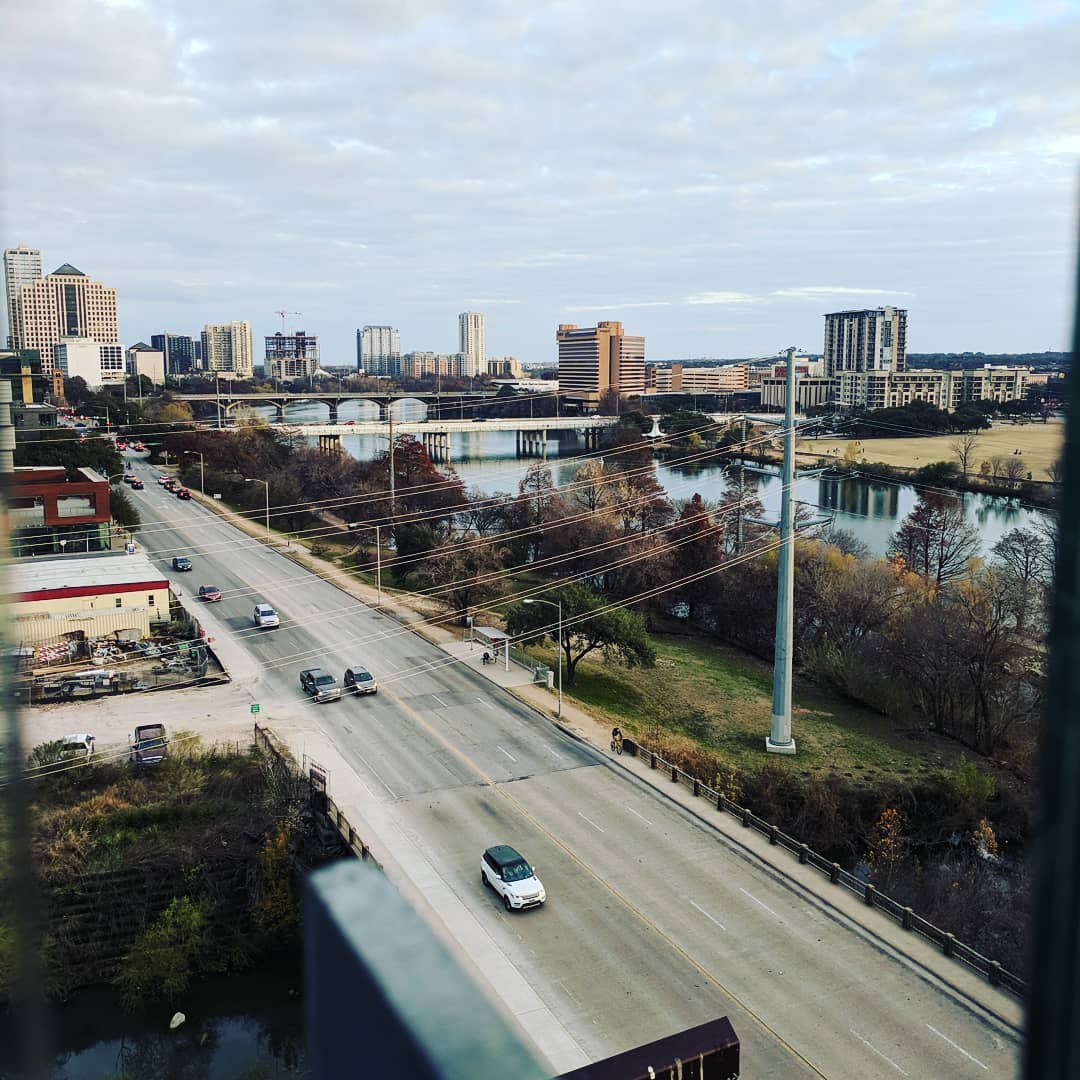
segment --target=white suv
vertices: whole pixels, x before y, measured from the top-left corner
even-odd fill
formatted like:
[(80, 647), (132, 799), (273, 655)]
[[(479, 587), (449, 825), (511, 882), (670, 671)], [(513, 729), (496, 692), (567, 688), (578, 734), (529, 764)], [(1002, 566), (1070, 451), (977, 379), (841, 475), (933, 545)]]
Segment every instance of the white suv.
[(255, 626), (261, 628), (275, 628), (279, 627), (280, 623), (278, 614), (272, 606), (264, 603), (256, 604), (254, 609), (253, 620)]
[(507, 911), (540, 906), (546, 902), (546, 892), (533, 867), (513, 848), (507, 845), (497, 845), (484, 852), (481, 862), (481, 880), (483, 885), (493, 889), (502, 899)]

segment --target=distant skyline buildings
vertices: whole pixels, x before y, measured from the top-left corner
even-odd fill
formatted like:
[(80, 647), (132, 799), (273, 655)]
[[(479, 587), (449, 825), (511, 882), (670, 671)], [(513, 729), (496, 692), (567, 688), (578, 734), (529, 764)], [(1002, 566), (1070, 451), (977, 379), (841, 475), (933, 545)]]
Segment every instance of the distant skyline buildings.
[(201, 335), (203, 370), (227, 374), (239, 379), (248, 379), (252, 378), (254, 362), (252, 326), (247, 320), (236, 320), (231, 322), (206, 324)]
[(13, 299), (18, 308), (13, 323), (19, 336), (18, 348), (37, 349), (41, 357), (43, 374), (51, 375), (56, 367), (56, 349), (62, 339), (84, 338), (103, 345), (119, 345), (119, 337), (116, 290), (90, 278), (80, 270), (68, 263), (63, 264), (50, 274), (26, 281), (24, 276), (32, 269), (33, 248), (20, 268), (13, 266), (13, 281), (22, 273), (24, 282), (13, 286), (18, 294)]
[(200, 365), (202, 354), (201, 338), (195, 340), (192, 336), (176, 333), (164, 332), (151, 335), (150, 343), (152, 348), (160, 351), (163, 355), (166, 374), (170, 376), (183, 375), (197, 369)]
[(906, 370), (907, 309), (886, 306), (873, 309), (847, 310), (825, 314), (824, 345), (824, 373), (826, 377), (837, 377), (845, 372), (893, 371), (902, 372)]
[(559, 324), (556, 336), (558, 355), (558, 376), (560, 393), (578, 396), (591, 403), (597, 403), (608, 390), (614, 390), (621, 396), (645, 393), (645, 340), (642, 335), (625, 335), (621, 321), (602, 321), (591, 327), (579, 327), (575, 324)]
[(461, 374), (472, 377), (487, 372), (485, 316), (477, 312), (467, 311), (459, 314), (459, 353), (466, 357), (466, 370)]
[(7, 323), (7, 347), (15, 349), (25, 348), (19, 300), (23, 288), (42, 278), (42, 261), (40, 249), (20, 245), (14, 248), (5, 249), (3, 259)]
[(383, 325), (378, 326), (368, 325), (356, 331), (357, 339), (357, 370), (370, 375), (383, 376), (394, 376), (402, 374), (400, 331), (394, 327)]
[(265, 337), (265, 349), (264, 370), (266, 377), (285, 381), (311, 377), (319, 367), (320, 359), (318, 340), (317, 335), (309, 335), (303, 330), (298, 330), (290, 334), (284, 334), (280, 331)]

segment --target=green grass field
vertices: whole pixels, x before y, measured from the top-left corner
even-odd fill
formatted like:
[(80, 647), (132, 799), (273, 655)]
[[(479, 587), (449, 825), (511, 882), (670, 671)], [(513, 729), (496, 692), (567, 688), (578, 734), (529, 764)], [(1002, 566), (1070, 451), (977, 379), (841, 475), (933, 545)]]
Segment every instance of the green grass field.
[[(656, 637), (657, 665), (654, 669), (628, 669), (588, 658), (579, 665), (575, 684), (565, 693), (595, 716), (618, 726), (647, 743), (662, 732), (685, 737), (705, 748), (717, 752), (739, 769), (758, 767), (765, 757), (764, 743), (770, 729), (772, 683), (771, 666), (727, 647), (695, 638)], [(910, 779), (946, 767), (955, 756), (951, 750), (896, 732), (888, 719), (868, 709), (828, 694), (798, 678), (794, 690), (793, 734), (799, 751), (793, 758), (770, 754), (770, 759), (810, 777), (836, 773), (858, 779)], [(554, 654), (547, 649), (547, 658), (554, 663)]]

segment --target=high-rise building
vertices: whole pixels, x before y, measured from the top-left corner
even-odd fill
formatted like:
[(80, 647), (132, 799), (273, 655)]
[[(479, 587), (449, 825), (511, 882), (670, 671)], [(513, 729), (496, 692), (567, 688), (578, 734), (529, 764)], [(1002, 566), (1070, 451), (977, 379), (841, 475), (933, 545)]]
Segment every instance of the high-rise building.
[(312, 377), (319, 366), (319, 352), (317, 335), (308, 335), (302, 330), (297, 330), (292, 334), (286, 335), (279, 331), (273, 335), (265, 337), (265, 370), (268, 377), (283, 380), (292, 380)]
[(557, 331), (559, 391), (596, 404), (607, 389), (615, 389), (620, 396), (645, 393), (645, 337), (624, 334), (621, 321), (601, 321), (594, 327), (579, 328), (574, 324), (561, 324)]
[(204, 369), (208, 371), (226, 373), (237, 379), (250, 379), (253, 373), (253, 341), (251, 325), (248, 321), (234, 321), (226, 324), (208, 324), (204, 326), (201, 337)]
[(3, 255), (6, 297), (7, 333), (7, 348), (16, 349), (25, 348), (19, 300), (23, 288), (42, 278), (42, 263), (40, 250), (23, 245), (13, 248), (6, 249)]
[(400, 331), (390, 326), (366, 326), (361, 330), (357, 330), (357, 370), (370, 375), (392, 376), (401, 375), (401, 360)]
[(185, 374), (196, 368), (197, 348), (201, 343), (194, 341), (191, 336), (167, 332), (151, 336), (151, 347), (164, 355), (165, 375), (172, 376)]
[(826, 376), (835, 377), (847, 372), (892, 371), (899, 372), (906, 370), (906, 334), (907, 310), (887, 306), (883, 308), (834, 312), (825, 315), (824, 363)]
[(142, 341), (127, 349), (125, 354), (127, 375), (139, 381), (143, 377), (148, 378), (153, 385), (164, 385), (166, 369), (164, 351), (147, 345)]
[(461, 374), (468, 377), (477, 376), (486, 373), (486, 353), (485, 318), (482, 313), (464, 312), (459, 315), (459, 352), (466, 357), (466, 369)]
[(54, 272), (21, 287), (17, 302), (19, 307), (18, 320), (23, 338), (23, 347), (39, 350), (46, 375), (54, 371), (54, 350), (63, 338), (88, 338), (100, 344), (115, 344), (119, 341), (116, 290), (93, 280), (69, 264), (64, 264)]

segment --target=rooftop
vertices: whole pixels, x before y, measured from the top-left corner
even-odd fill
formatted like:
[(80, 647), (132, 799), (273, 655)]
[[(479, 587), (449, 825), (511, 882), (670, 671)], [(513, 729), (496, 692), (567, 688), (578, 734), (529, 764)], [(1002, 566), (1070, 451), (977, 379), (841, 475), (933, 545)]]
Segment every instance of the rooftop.
[(53, 271), (53, 276), (59, 275), (68, 276), (86, 276), (84, 273), (73, 266), (69, 263), (65, 263)]
[(108, 553), (96, 557), (72, 556), (38, 557), (15, 561), (8, 565), (12, 592), (17, 595), (67, 590), (75, 588), (100, 588), (105, 590), (113, 586), (152, 583), (156, 586), (167, 587), (165, 575), (145, 554)]

